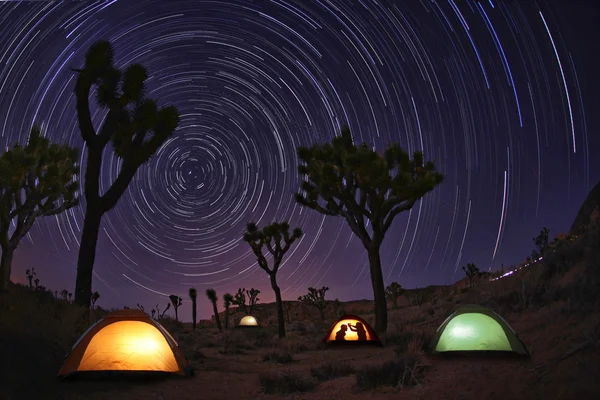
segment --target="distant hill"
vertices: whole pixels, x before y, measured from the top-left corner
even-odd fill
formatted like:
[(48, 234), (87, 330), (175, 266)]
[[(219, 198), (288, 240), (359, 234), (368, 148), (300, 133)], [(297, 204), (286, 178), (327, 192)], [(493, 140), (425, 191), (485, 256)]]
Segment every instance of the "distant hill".
[(570, 233), (575, 233), (579, 231), (590, 222), (590, 218), (592, 214), (596, 208), (600, 209), (600, 181), (589, 193), (582, 205), (574, 221), (570, 230)]

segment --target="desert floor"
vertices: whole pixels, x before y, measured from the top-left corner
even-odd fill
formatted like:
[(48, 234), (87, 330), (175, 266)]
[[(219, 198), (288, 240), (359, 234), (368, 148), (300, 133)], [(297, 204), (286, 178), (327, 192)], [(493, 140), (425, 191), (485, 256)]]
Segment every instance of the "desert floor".
[[(480, 282), (473, 288), (448, 287), (442, 292), (433, 293), (420, 305), (409, 305), (404, 297), (396, 310), (390, 306), (388, 333), (382, 337), (383, 347), (360, 347), (353, 349), (328, 348), (320, 343), (327, 329), (337, 318), (330, 309), (323, 322), (318, 316), (300, 308), (288, 315), (287, 338), (279, 340), (271, 317), (274, 313), (274, 304), (259, 305), (256, 314), (267, 323), (264, 328), (255, 330), (228, 329), (222, 334), (208, 321), (192, 332), (189, 326), (170, 320), (163, 321), (195, 368), (195, 376), (188, 378), (172, 378), (156, 381), (56, 381), (56, 375), (70, 346), (89, 324), (89, 313), (63, 301), (38, 293), (20, 285), (13, 285), (8, 293), (0, 294), (0, 370), (1, 374), (0, 399), (13, 400), (31, 399), (86, 400), (187, 399), (376, 399), (599, 399), (600, 395), (600, 316), (598, 310), (598, 285), (583, 276), (585, 269), (575, 268), (552, 282), (542, 280), (532, 267), (530, 271), (494, 282)], [(426, 350), (435, 330), (460, 304), (486, 304), (500, 313), (514, 329), (532, 354), (528, 359), (489, 358), (450, 358), (426, 355)], [(344, 313), (357, 314), (373, 324), (372, 301), (342, 303)]]

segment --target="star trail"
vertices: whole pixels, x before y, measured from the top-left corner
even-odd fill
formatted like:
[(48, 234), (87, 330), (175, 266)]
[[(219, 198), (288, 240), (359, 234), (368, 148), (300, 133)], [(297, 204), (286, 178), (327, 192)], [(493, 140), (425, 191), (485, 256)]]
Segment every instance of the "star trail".
[[(395, 280), (407, 288), (450, 283), (462, 277), (460, 266), (472, 261), (485, 271), (522, 262), (533, 248), (532, 238), (546, 225), (553, 235), (568, 230), (581, 202), (600, 177), (599, 160), (592, 157), (599, 144), (587, 111), (598, 107), (595, 79), (593, 21), (599, 15), (594, 1), (472, 0), (304, 0), (134, 1), (115, 0), (97, 2), (0, 2), (0, 139), (4, 148), (25, 140), (34, 122), (54, 141), (84, 148), (75, 115), (74, 68), (82, 67), (84, 53), (95, 40), (107, 39), (113, 43), (117, 68), (141, 62), (148, 69), (147, 94), (161, 105), (175, 105), (182, 115), (178, 130), (139, 171), (117, 206), (103, 218), (94, 271), (94, 289), (102, 294), (98, 304), (105, 307), (166, 304), (169, 293), (184, 298), (183, 317), (189, 319), (187, 288), (196, 287), (200, 293), (200, 317), (210, 318), (211, 312), (204, 290), (213, 286), (220, 296), (241, 287), (261, 289), (261, 302), (274, 301), (267, 275), (261, 270), (241, 234), (251, 220), (262, 226), (279, 219), (303, 228), (305, 235), (290, 251), (277, 277), (285, 299), (295, 299), (310, 287), (330, 286), (328, 297), (343, 300), (372, 298), (366, 251), (341, 217), (325, 217), (295, 204), (292, 196), (299, 188), (296, 148), (330, 140), (347, 123), (357, 142), (367, 142), (378, 150), (395, 141), (408, 151), (422, 150), (447, 177), (442, 185), (396, 219), (383, 244), (382, 263), (386, 285)], [(39, 219), (15, 252), (12, 281), (25, 282), (25, 269), (34, 267), (42, 284), (53, 290), (74, 290), (77, 256), (85, 207), (85, 202), (57, 216)], [(119, 161), (108, 148), (103, 163), (101, 190), (106, 190), (119, 172)], [(107, 114), (92, 101), (92, 119), (98, 127)]]

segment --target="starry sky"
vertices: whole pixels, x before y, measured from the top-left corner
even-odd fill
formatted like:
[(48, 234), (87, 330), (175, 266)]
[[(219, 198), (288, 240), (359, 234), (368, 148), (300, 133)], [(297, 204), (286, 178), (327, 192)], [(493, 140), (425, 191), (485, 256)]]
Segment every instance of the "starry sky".
[[(278, 219), (303, 228), (305, 235), (289, 253), (277, 277), (285, 299), (295, 299), (310, 287), (330, 286), (328, 297), (343, 300), (373, 298), (365, 250), (341, 217), (327, 217), (295, 205), (292, 195), (300, 186), (295, 147), (329, 140), (347, 123), (358, 142), (366, 141), (382, 151), (389, 142), (398, 142), (408, 151), (422, 150), (446, 176), (444, 183), (407, 212), (397, 217), (384, 242), (381, 256), (386, 284), (396, 281), (409, 288), (450, 283), (462, 278), (461, 266), (474, 261), (483, 271), (520, 263), (533, 250), (532, 238), (546, 225), (553, 235), (567, 230), (587, 193), (600, 178), (598, 119), (598, 34), (594, 27), (600, 16), (596, 0), (379, 0), (168, 0), (115, 0), (96, 2), (0, 2), (0, 140), (5, 147), (25, 140), (33, 123), (40, 124), (45, 135), (54, 141), (84, 148), (75, 115), (74, 68), (82, 67), (85, 52), (95, 40), (108, 39), (114, 44), (116, 67), (140, 62), (148, 68), (147, 94), (163, 105), (176, 105), (182, 114), (179, 128), (147, 165), (141, 167), (125, 195), (103, 219), (94, 270), (94, 289), (100, 292), (99, 306), (109, 307), (165, 305), (170, 293), (185, 299), (181, 314), (189, 321), (188, 287), (198, 288), (200, 318), (209, 318), (212, 313), (204, 289), (214, 287), (220, 296), (241, 287), (261, 289), (261, 302), (274, 301), (269, 283), (242, 237), (247, 222), (254, 221), (262, 226)], [(58, 216), (39, 219), (15, 252), (12, 281), (25, 282), (25, 269), (34, 267), (42, 283), (53, 290), (74, 290), (77, 256), (85, 207), (85, 202)], [(106, 190), (118, 172), (118, 160), (107, 150), (102, 173), (102, 191)], [(92, 117), (98, 126), (106, 113), (92, 104)]]

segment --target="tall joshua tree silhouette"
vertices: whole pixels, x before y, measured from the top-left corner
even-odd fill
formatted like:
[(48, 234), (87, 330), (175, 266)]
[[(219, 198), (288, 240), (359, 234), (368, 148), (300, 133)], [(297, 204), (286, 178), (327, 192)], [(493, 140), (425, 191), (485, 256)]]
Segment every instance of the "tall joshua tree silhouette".
[[(113, 63), (113, 47), (108, 41), (100, 41), (93, 44), (85, 55), (85, 64), (83, 69), (74, 69), (78, 73), (75, 88), (77, 119), (87, 154), (84, 188), (86, 207), (78, 259), (75, 295), (75, 304), (89, 307), (90, 302), (93, 271), (97, 242), (102, 216), (114, 207), (125, 191), (140, 166), (148, 161), (161, 145), (172, 135), (179, 123), (179, 111), (173, 106), (158, 108), (156, 101), (145, 97), (144, 86), (148, 75), (146, 70), (141, 64), (132, 64), (123, 71), (116, 68)], [(120, 170), (115, 180), (103, 194), (100, 193), (100, 178), (103, 152), (110, 141), (115, 156), (119, 159)], [(108, 112), (97, 133), (93, 125), (89, 101), (89, 97), (92, 86), (96, 86), (96, 99), (99, 106)]]
[(387, 330), (387, 309), (385, 289), (381, 265), (380, 250), (386, 233), (397, 215), (412, 208), (416, 202), (427, 194), (443, 181), (443, 175), (437, 172), (433, 162), (424, 162), (423, 152), (414, 152), (413, 159), (397, 144), (391, 144), (381, 155), (366, 143), (355, 145), (349, 128), (346, 126), (341, 129), (341, 135), (334, 138), (328, 143), (298, 148), (297, 153), (301, 163), (297, 169), (302, 178), (301, 191), (295, 194), (296, 203), (325, 215), (344, 217), (353, 233), (358, 237), (368, 253), (370, 272), (375, 304), (375, 330), (382, 333)]

